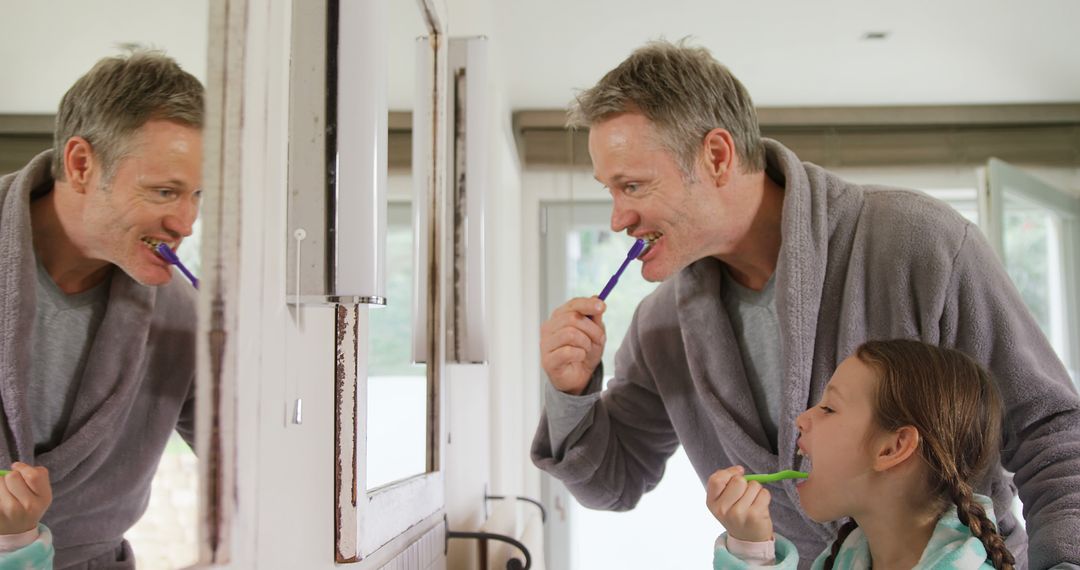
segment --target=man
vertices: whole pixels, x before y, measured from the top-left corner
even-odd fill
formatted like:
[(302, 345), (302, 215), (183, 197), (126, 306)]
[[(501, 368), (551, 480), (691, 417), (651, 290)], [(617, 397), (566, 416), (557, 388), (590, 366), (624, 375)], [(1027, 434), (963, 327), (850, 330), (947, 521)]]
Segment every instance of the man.
[[(0, 179), (0, 414), (0, 467), (16, 469), (3, 482), (26, 495), (26, 485), (11, 478), (20, 477), (44, 494), (51, 487), (52, 503), (40, 521), (52, 532), (56, 568), (134, 568), (134, 557), (123, 535), (142, 515), (149, 499), (150, 484), (167, 440), (175, 428), (191, 445), (193, 437), (196, 308), (194, 292), (151, 247), (162, 242), (175, 249), (191, 231), (198, 212), (201, 187), (203, 87), (163, 53), (138, 52), (129, 56), (103, 59), (73, 85), (60, 103), (53, 148), (38, 155), (23, 169)], [(0, 508), (0, 527), (27, 531), (32, 542), (42, 527), (29, 523), (45, 498), (37, 501), (24, 501), (20, 529), (4, 524), (9, 512)], [(0, 544), (10, 550), (26, 543), (3, 540)], [(44, 489), (39, 481), (47, 469)]]
[[(545, 410), (531, 450), (534, 464), (562, 480), (586, 507), (628, 510), (662, 478), (666, 460), (681, 443), (703, 483), (717, 469), (739, 464), (756, 473), (810, 467), (797, 453), (795, 417), (818, 400), (834, 368), (864, 340), (908, 337), (969, 352), (996, 375), (1005, 403), (1007, 423), (1001, 466), (1016, 474), (1031, 543), (1009, 508), (1016, 489), (998, 468), (984, 491), (993, 495), (1001, 529), (1021, 567), (1044, 568), (1080, 560), (1080, 400), (1067, 374), (977, 228), (939, 202), (911, 191), (854, 185), (798, 158), (778, 142), (761, 139), (753, 104), (743, 86), (705, 50), (654, 42), (640, 49), (578, 98), (570, 122), (589, 127), (589, 147), (596, 177), (613, 195), (612, 228), (652, 242), (641, 258), (643, 277), (664, 283), (640, 303), (615, 360), (615, 379), (601, 392), (604, 306), (597, 298), (574, 298), (555, 310), (541, 330), (542, 364), (549, 378)], [(814, 523), (801, 510), (793, 484), (769, 488), (776, 531), (793, 538), (807, 567), (836, 531)]]

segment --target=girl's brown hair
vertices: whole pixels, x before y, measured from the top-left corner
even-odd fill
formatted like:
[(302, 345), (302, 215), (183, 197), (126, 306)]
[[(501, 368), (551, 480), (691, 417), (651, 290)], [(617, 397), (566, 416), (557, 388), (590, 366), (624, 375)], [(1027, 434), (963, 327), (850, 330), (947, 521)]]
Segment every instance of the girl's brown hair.
[[(1013, 570), (1015, 560), (980, 504), (973, 499), (973, 484), (997, 458), (1001, 428), (1001, 402), (997, 390), (988, 373), (970, 357), (959, 351), (910, 340), (869, 341), (856, 349), (856, 357), (879, 373), (874, 419), (882, 429), (891, 432), (905, 426), (914, 426), (919, 432), (919, 454), (930, 467), (930, 485), (932, 495), (942, 502), (942, 511), (948, 503), (956, 505), (958, 517), (983, 544), (995, 569)], [(824, 568), (831, 569), (840, 545), (856, 525), (853, 520), (841, 528)]]

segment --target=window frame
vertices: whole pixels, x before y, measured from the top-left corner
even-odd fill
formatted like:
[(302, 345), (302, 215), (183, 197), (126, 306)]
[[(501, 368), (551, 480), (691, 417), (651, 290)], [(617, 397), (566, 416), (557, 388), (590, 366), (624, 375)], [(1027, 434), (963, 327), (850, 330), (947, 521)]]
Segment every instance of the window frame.
[[(428, 279), (426, 287), (418, 287), (414, 294), (427, 296), (426, 321), (428, 398), (427, 472), (377, 488), (366, 489), (367, 457), (363, 449), (369, 433), (364, 410), (367, 405), (367, 357), (357, 354), (369, 345), (366, 306), (338, 312), (337, 358), (338, 368), (335, 485), (336, 497), (335, 552), (338, 562), (360, 562), (359, 569), (377, 568), (397, 555), (401, 541), (417, 539), (438, 523), (445, 506), (445, 478), (441, 461), (445, 454), (445, 395), (441, 387), (445, 358), (445, 336), (436, 332), (443, 329), (446, 295), (445, 279)], [(433, 275), (444, 275), (448, 252), (442, 235), (446, 230), (441, 220), (445, 214), (447, 141), (445, 136), (447, 93), (434, 87), (447, 84), (447, 47), (441, 39), (446, 6), (432, 0), (421, 0), (421, 11), (431, 36), (417, 40), (417, 101), (431, 101), (430, 105), (414, 109), (413, 177), (417, 193), (413, 203), (415, 231), (421, 218), (427, 218), (426, 231), (416, 239), (417, 264), (425, 264)], [(420, 134), (416, 125), (433, 125), (426, 136)]]
[(1060, 224), (1058, 231), (1061, 247), (1058, 253), (1065, 304), (1066, 355), (1059, 355), (1071, 375), (1073, 381), (1080, 389), (1080, 198), (1055, 187), (1019, 168), (999, 159), (991, 158), (981, 172), (980, 205), (980, 221), (991, 245), (1002, 262), (1006, 264), (1004, 227), (1006, 189), (1015, 194), (1019, 200), (1052, 211), (1059, 216)]

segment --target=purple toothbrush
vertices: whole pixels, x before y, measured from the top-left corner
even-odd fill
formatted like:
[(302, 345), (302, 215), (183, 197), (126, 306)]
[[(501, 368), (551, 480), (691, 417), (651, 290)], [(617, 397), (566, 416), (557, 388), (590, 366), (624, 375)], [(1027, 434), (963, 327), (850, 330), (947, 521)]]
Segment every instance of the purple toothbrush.
[(637, 239), (629, 251), (625, 259), (615, 274), (609, 280), (599, 295), (599, 300), (605, 300), (617, 283), (620, 277), (631, 261), (637, 258), (645, 248), (646, 242), (641, 239)]
[(186, 268), (173, 250), (165, 243), (161, 243), (155, 247), (155, 250), (158, 254), (169, 263), (175, 265), (191, 282), (194, 287), (198, 290), (199, 284), (198, 279)]

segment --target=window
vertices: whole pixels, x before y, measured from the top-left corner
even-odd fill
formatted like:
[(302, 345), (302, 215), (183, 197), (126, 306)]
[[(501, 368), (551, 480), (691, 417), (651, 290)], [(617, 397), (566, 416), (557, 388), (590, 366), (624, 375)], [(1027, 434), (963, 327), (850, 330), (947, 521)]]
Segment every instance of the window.
[(1076, 383), (1080, 357), (1080, 324), (1077, 316), (1080, 303), (1080, 200), (1007, 163), (992, 158), (987, 167), (985, 199), (988, 213), (988, 235), (1026, 304)]
[[(549, 567), (573, 570), (590, 570), (598, 568), (703, 568), (711, 566), (712, 554), (710, 546), (723, 529), (704, 506), (704, 489), (681, 446), (668, 461), (664, 477), (655, 489), (644, 496), (636, 508), (628, 512), (595, 511), (581, 506), (557, 480), (546, 476), (548, 506), (566, 505), (569, 512), (564, 526), (554, 516), (549, 519)], [(571, 297), (596, 295), (625, 258), (632, 241), (623, 234), (613, 234), (609, 229), (610, 204), (573, 204), (544, 205), (547, 231), (543, 237), (544, 271), (547, 275), (542, 311), (545, 316)], [(631, 264), (607, 300), (608, 307), (604, 319), (608, 339), (603, 358), (606, 384), (612, 377), (615, 350), (621, 343), (639, 301), (657, 286), (642, 279), (638, 265)], [(613, 544), (633, 544), (634, 548), (612, 548)], [(671, 520), (671, 524), (656, 523)]]

